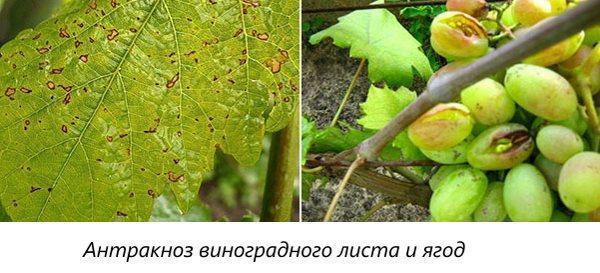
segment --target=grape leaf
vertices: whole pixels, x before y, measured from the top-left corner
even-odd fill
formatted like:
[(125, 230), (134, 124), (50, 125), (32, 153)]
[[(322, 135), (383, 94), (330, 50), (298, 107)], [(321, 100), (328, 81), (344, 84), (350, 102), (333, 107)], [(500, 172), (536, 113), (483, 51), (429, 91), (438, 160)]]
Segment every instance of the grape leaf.
[(214, 153), (219, 148), (244, 164), (253, 164), (259, 157), (265, 132), (279, 130), (287, 124), (297, 104), (299, 38), (298, 1), (249, 0), (90, 0), (69, 2), (68, 9), (33, 29), (24, 31), (0, 49), (0, 88), (4, 93), (0, 98), (0, 140), (0, 198), (9, 215), (16, 221), (144, 221), (149, 219), (154, 201), (166, 186), (173, 192), (181, 210), (185, 213), (196, 200), (203, 175), (213, 167)]
[[(375, 86), (371, 86), (369, 90), (366, 102), (360, 105), (364, 115), (357, 122), (368, 129), (377, 130), (381, 129), (400, 112), (409, 105), (417, 98), (417, 94), (404, 87), (402, 87), (395, 91), (387, 87), (379, 88)], [(406, 130), (396, 136), (392, 143), (392, 146), (401, 150), (403, 158), (407, 160), (427, 159), (413, 143), (409, 140)]]
[(372, 9), (355, 11), (345, 16), (339, 18), (339, 23), (311, 36), (310, 43), (315, 45), (328, 37), (332, 38), (335, 45), (344, 48), (350, 47), (350, 57), (365, 58), (369, 61), (369, 79), (373, 82), (384, 81), (389, 87), (412, 86), (413, 76), (413, 70), (417, 71), (422, 78), (427, 79), (431, 76), (432, 71), (427, 58), (420, 48), (421, 44), (411, 36), (409, 32), (403, 28), (396, 18), (390, 11), (383, 9)]

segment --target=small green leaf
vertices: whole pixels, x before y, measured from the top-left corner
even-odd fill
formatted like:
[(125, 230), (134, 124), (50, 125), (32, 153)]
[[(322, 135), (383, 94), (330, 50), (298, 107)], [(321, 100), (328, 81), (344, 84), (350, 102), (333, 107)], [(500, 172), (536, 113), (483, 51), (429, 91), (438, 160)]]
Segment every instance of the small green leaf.
[(352, 128), (348, 128), (346, 133), (336, 127), (329, 127), (319, 131), (316, 135), (311, 147), (310, 152), (318, 153), (331, 152), (341, 152), (350, 149), (354, 147), (369, 137), (373, 135), (374, 131), (362, 131)]
[[(371, 85), (366, 102), (361, 104), (361, 108), (365, 115), (357, 121), (367, 129), (376, 130), (380, 130), (399, 113), (417, 98), (417, 94), (404, 87), (402, 87), (395, 91), (387, 87), (379, 88)], [(392, 146), (400, 149), (402, 153), (401, 157), (407, 160), (426, 159), (420, 151), (409, 139), (406, 131), (402, 131), (392, 142)]]
[(422, 78), (427, 79), (431, 76), (432, 71), (427, 58), (420, 48), (421, 44), (411, 36), (409, 32), (401, 25), (392, 13), (384, 9), (355, 11), (340, 18), (337, 24), (310, 37), (310, 44), (316, 44), (328, 37), (332, 37), (334, 45), (344, 48), (350, 47), (350, 57), (365, 58), (369, 60), (369, 79), (373, 82), (383, 81), (390, 87), (411, 86), (413, 79), (413, 68), (419, 73)]
[(286, 126), (295, 110), (298, 101), (299, 37), (298, 1), (254, 1), (226, 0), (210, 1), (188, 0), (136, 0), (102, 1), (71, 1), (53, 18), (23, 32), (0, 49), (0, 174), (0, 198), (9, 215), (17, 221), (145, 221), (149, 219), (154, 202), (166, 185), (174, 194), (181, 211), (187, 212), (195, 201), (202, 178), (213, 167), (214, 153), (219, 148), (243, 164), (252, 165), (259, 157), (265, 132), (278, 130)]

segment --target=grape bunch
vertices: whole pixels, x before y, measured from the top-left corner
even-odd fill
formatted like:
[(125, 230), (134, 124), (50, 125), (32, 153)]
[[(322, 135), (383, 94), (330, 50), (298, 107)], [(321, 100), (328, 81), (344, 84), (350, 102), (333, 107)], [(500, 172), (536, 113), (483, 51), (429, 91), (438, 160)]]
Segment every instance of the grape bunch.
[[(429, 181), (433, 193), (429, 206), (433, 221), (545, 221), (600, 220), (600, 130), (593, 96), (600, 97), (600, 25), (589, 28), (529, 57), (495, 76), (482, 80), (463, 90), (459, 98), (452, 102), (440, 104), (431, 109), (409, 126), (408, 135), (411, 142), (421, 150), (425, 156), (443, 165)], [(557, 15), (579, 3), (565, 0), (515, 0), (508, 4), (489, 4), (482, 0), (448, 0), (447, 11), (434, 18), (431, 27), (431, 47), (450, 62), (434, 74), (429, 81), (434, 81), (441, 75), (455, 71), (503, 45), (551, 17)]]

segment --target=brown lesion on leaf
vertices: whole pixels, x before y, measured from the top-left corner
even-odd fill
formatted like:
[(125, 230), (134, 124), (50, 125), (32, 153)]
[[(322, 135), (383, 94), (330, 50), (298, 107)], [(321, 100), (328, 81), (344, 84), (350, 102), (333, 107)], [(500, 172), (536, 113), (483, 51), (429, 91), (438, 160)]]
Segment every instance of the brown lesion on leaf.
[(67, 32), (66, 28), (60, 28), (59, 31), (59, 37), (64, 38), (69, 38), (71, 37), (69, 33)]
[(36, 34), (33, 38), (32, 36), (32, 40), (37, 40), (41, 37), (41, 33)]
[(72, 88), (72, 86), (67, 86), (59, 85), (59, 87), (60, 87), (66, 92), (71, 92)]
[(132, 27), (132, 28), (129, 29), (130, 32), (135, 33), (138, 31), (137, 29)]
[(106, 140), (109, 142), (113, 142), (113, 136), (109, 136), (111, 135), (107, 136), (106, 135)]
[(256, 36), (259, 40), (266, 41), (269, 39), (269, 35), (266, 33), (260, 33)]
[(5, 92), (5, 96), (9, 97), (12, 101), (14, 99), (13, 97), (16, 92), (16, 88), (10, 87), (8, 87)]
[(119, 211), (116, 212), (117, 216), (122, 217), (127, 217), (128, 215), (127, 213)]
[(107, 34), (107, 38), (109, 41), (113, 41), (119, 34), (119, 33), (116, 29), (112, 29), (108, 35)]
[(40, 190), (42, 189), (39, 187), (38, 187), (31, 186), (30, 189), (30, 193), (33, 193)]
[(288, 103), (290, 102), (290, 97), (284, 97), (283, 100), (283, 102)]
[(61, 131), (64, 133), (68, 133), (68, 129), (67, 125), (63, 124), (61, 127)]
[(90, 3), (89, 7), (93, 10), (96, 10), (97, 8), (97, 2), (98, 1), (94, 0)]
[(45, 47), (40, 47), (42, 48), (38, 48), (37, 50), (39, 54), (44, 54), (48, 52), (49, 50), (49, 48)]
[(168, 89), (172, 88), (176, 84), (179, 79), (179, 73), (175, 74), (167, 83), (166, 86)]
[(87, 63), (88, 61), (88, 57), (89, 55), (87, 54), (83, 54), (85, 55), (80, 55), (79, 60), (83, 62), (83, 63)]
[(28, 94), (32, 92), (33, 91), (29, 88), (25, 87), (21, 87), (20, 90), (22, 93)]
[(148, 189), (147, 192), (147, 194), (153, 198), (156, 198), (157, 196), (156, 192), (152, 189)]
[(55, 83), (52, 81), (48, 81), (46, 85), (47, 85), (47, 86), (50, 90), (54, 90), (56, 87)]
[(167, 174), (168, 180), (173, 183), (178, 182), (183, 180), (184, 176), (183, 174), (181, 175), (176, 175), (173, 171), (169, 171)]
[(233, 36), (235, 38), (239, 37), (243, 32), (243, 29), (240, 29), (236, 30), (236, 31)]
[(71, 101), (71, 92), (68, 92), (65, 96), (63, 100), (63, 104), (66, 105), (70, 103)]
[(16, 200), (12, 200), (12, 206), (14, 207), (18, 207), (18, 202)]
[(83, 44), (84, 43), (78, 40), (75, 40), (74, 44), (75, 48), (77, 48)]
[(207, 1), (211, 4), (217, 4), (217, 0), (209, 0)]
[(260, 7), (260, 5), (261, 5), (259, 0), (244, 0), (242, 1), (244, 5), (254, 8)]
[(51, 74), (61, 74), (63, 72), (64, 68), (55, 68), (51, 70)]
[(278, 73), (280, 72), (282, 63), (280, 62), (276, 59), (271, 59), (266, 62), (266, 66), (270, 69), (273, 74)]
[(132, 198), (135, 196), (134, 192), (130, 192), (129, 197)]
[(114, 8), (116, 8), (118, 4), (117, 0), (111, 0), (111, 6)]

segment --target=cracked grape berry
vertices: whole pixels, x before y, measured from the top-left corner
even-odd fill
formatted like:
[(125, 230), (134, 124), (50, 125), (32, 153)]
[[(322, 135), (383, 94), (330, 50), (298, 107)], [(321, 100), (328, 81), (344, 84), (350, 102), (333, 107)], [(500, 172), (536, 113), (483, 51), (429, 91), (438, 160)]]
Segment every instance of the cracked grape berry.
[(479, 57), (485, 55), (488, 51), (488, 38), (485, 28), (473, 17), (463, 12), (449, 11), (440, 14), (435, 17), (431, 25), (431, 35), (430, 40), (432, 48), (440, 55), (451, 60), (455, 60)]
[(474, 139), (469, 145), (467, 149), (467, 159), (470, 165), (476, 168), (484, 170), (500, 170), (509, 169), (517, 165), (527, 159), (533, 151), (534, 147), (534, 142), (526, 127), (522, 125), (512, 123), (508, 124), (498, 125), (487, 129)]

